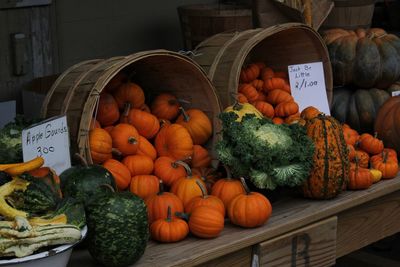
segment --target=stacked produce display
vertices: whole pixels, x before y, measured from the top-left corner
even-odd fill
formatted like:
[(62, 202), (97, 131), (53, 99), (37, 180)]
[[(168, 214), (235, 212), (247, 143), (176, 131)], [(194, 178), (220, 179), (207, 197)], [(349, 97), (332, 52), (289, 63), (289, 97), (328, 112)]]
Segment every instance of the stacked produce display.
[[(217, 114), (222, 129), (214, 147), (209, 144), (215, 131), (210, 114), (199, 108), (193, 108), (189, 100), (178, 98), (172, 90), (152, 95), (128, 69), (123, 69), (111, 79), (99, 95), (90, 125), (89, 138), (90, 154), (85, 158), (77, 156), (80, 163), (57, 175), (40, 157), (27, 162), (22, 162), (20, 143), (21, 126), (13, 137), (12, 126), (5, 127), (2, 134), (8, 157), (0, 162), (0, 213), (5, 231), (1, 231), (0, 257), (24, 257), (42, 247), (77, 242), (81, 239), (81, 228), (87, 224), (88, 234), (85, 245), (96, 261), (107, 266), (127, 266), (136, 262), (144, 253), (149, 239), (163, 243), (178, 242), (190, 236), (203, 239), (218, 238), (227, 223), (243, 228), (259, 227), (267, 223), (274, 207), (262, 192), (288, 187), (308, 199), (333, 199), (345, 190), (363, 190), (382, 180), (395, 178), (398, 173), (397, 152), (400, 148), (398, 117), (399, 97), (392, 97), (391, 93), (399, 89), (400, 67), (400, 42), (398, 38), (379, 29), (350, 31), (336, 29), (323, 33), (332, 61), (334, 81), (341, 88), (335, 88), (331, 116), (324, 114), (312, 105), (301, 111), (292, 95), (287, 72), (269, 67), (265, 62), (247, 60), (240, 73), (235, 103)], [(43, 241), (30, 233), (44, 231), (49, 234), (49, 238)], [(22, 246), (27, 249), (18, 250)]]

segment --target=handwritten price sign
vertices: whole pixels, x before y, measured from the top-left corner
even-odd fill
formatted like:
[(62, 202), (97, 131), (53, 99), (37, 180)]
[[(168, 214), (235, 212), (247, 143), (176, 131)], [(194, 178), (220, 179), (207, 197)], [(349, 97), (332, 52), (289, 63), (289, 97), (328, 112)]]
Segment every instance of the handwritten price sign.
[(22, 142), (23, 158), (25, 162), (38, 156), (43, 157), (45, 161), (45, 165), (54, 169), (58, 174), (67, 168), (71, 167), (69, 145), (69, 134), (67, 124), (66, 116), (53, 118), (32, 126), (22, 131)]
[(288, 66), (288, 70), (291, 88), (292, 95), (295, 100), (299, 105), (300, 111), (309, 106), (313, 106), (317, 108), (324, 113), (329, 115), (330, 113), (328, 101), (326, 91), (324, 74), (322, 62), (316, 62), (314, 63), (300, 64), (296, 65), (292, 65)]

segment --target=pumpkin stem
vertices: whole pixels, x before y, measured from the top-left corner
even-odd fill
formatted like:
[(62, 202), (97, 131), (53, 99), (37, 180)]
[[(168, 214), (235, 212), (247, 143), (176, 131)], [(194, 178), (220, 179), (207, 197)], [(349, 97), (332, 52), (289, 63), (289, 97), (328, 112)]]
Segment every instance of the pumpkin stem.
[(180, 104), (184, 103), (185, 104), (191, 104), (191, 102), (187, 100), (179, 98), (175, 100)]
[(236, 93), (231, 92), (230, 94), (232, 98), (234, 101), (234, 103), (232, 107), (234, 111), (240, 110), (242, 109), (242, 105), (238, 100), (238, 94)]
[(88, 163), (86, 159), (80, 154), (79, 153), (75, 153), (74, 156), (76, 158), (80, 161), (81, 165), (85, 166), (83, 167), (88, 167)]
[(384, 154), (382, 154), (383, 162), (384, 163), (386, 163), (388, 158), (388, 152), (386, 151), (381, 152)]
[(224, 164), (223, 165), (223, 166), (226, 172), (227, 178), (228, 179), (232, 179), (231, 172), (229, 168)]
[(376, 138), (378, 137), (378, 132), (374, 132), (374, 133), (373, 137)]
[(240, 177), (240, 180), (245, 190), (247, 195), (251, 193), (251, 192), (246, 183), (244, 177)]
[(188, 114), (186, 112), (183, 107), (179, 107), (180, 110), (184, 118), (184, 121), (187, 122), (191, 119), (190, 118)]
[(207, 191), (205, 187), (203, 185), (199, 180), (196, 180), (196, 183), (200, 188), (202, 192), (202, 198), (204, 199), (208, 197)]
[(168, 222), (171, 222), (172, 221), (171, 208), (168, 204), (167, 215), (166, 221)]
[(118, 157), (121, 157), (122, 156), (122, 152), (116, 148), (112, 148), (112, 154)]
[(185, 220), (188, 221), (190, 217), (190, 214), (182, 212), (177, 212), (179, 211), (175, 212), (175, 216), (176, 216)]
[(137, 139), (131, 136), (129, 137), (128, 138), (128, 143), (131, 144), (136, 144), (139, 142), (136, 140)]
[(163, 126), (168, 125), (168, 121), (164, 119), (160, 119), (159, 121), (160, 125), (160, 128), (165, 127)]
[(184, 167), (188, 176), (191, 177), (192, 177), (192, 172), (188, 164), (181, 160), (176, 160), (178, 161), (173, 162), (180, 165)]
[(159, 180), (159, 193), (158, 191), (157, 195), (162, 195), (164, 192), (164, 185), (162, 181), (163, 180)]
[(123, 117), (127, 118), (129, 114), (129, 112), (131, 108), (131, 103), (129, 102), (125, 102), (124, 105), (123, 114), (122, 112), (122, 117)]

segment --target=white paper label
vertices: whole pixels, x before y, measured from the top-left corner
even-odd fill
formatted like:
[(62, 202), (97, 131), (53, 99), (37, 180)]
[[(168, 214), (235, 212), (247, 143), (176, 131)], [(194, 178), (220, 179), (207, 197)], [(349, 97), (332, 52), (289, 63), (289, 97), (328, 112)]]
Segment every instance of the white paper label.
[(400, 91), (393, 91), (392, 93), (392, 97), (400, 95)]
[(43, 157), (45, 161), (44, 166), (52, 168), (59, 174), (63, 171), (71, 166), (69, 144), (69, 134), (66, 116), (51, 118), (43, 122), (34, 125), (22, 131), (22, 142), (23, 158), (25, 162), (39, 156)]
[(324, 74), (322, 62), (313, 62), (315, 63), (310, 63), (293, 65), (289, 65), (288, 68), (289, 77), (290, 81), (291, 93), (295, 101), (298, 103), (300, 112), (304, 109), (309, 106), (313, 106), (317, 108), (322, 112), (330, 116), (330, 111), (326, 91)]

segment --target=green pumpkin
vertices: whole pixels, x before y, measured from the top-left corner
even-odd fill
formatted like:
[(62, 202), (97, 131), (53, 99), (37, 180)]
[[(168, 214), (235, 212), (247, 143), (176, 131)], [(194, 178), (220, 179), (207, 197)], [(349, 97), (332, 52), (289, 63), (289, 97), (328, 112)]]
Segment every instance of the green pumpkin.
[(122, 266), (129, 266), (135, 263), (143, 254), (146, 248), (149, 237), (149, 231), (146, 206), (143, 200), (137, 196), (129, 192), (125, 191), (116, 193), (112, 192), (103, 192), (95, 195), (93, 199), (87, 204), (86, 211), (88, 231), (87, 244), (89, 252), (94, 259), (103, 265), (111, 267)]
[(325, 31), (322, 35), (328, 49), (332, 67), (334, 84), (339, 85), (344, 85), (353, 84), (361, 88), (370, 88), (374, 87), (383, 89), (388, 87), (400, 78), (400, 40), (396, 35), (387, 34), (384, 30), (377, 28), (367, 30), (363, 29), (358, 29), (354, 31), (339, 29), (332, 29)]
[(333, 100), (331, 108), (331, 115), (342, 123), (346, 123), (354, 129), (361, 133), (373, 133), (373, 129), (376, 116), (379, 109), (390, 96), (388, 92), (384, 90), (374, 88), (372, 89), (357, 89), (355, 90), (349, 87), (343, 87), (339, 88), (335, 88), (333, 92)]
[(79, 166), (74, 166), (64, 171), (60, 174), (61, 186), (61, 190), (64, 197), (70, 197), (87, 204), (93, 195), (101, 191), (104, 191), (104, 187), (101, 185), (107, 184), (111, 186), (116, 190), (115, 180), (111, 173), (106, 169), (99, 165), (86, 165), (82, 166), (78, 165)]

